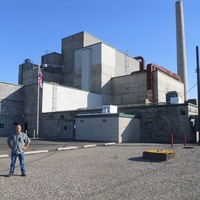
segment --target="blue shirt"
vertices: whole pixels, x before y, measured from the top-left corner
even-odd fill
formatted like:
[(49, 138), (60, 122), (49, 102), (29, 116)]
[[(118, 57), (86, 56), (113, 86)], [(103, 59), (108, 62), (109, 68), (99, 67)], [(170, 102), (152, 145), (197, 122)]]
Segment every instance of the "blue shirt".
[(21, 132), (19, 134), (15, 133), (10, 135), (7, 140), (7, 141), (11, 146), (11, 151), (16, 154), (20, 154), (21, 153), (25, 151), (23, 149), (22, 151), (22, 146), (23, 148), (26, 144), (31, 142), (31, 141), (27, 135), (25, 133)]

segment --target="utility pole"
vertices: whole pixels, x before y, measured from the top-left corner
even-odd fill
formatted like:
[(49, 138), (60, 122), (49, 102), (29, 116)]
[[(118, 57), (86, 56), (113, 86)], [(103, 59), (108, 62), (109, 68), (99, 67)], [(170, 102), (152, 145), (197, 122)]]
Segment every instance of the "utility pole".
[(200, 77), (199, 72), (199, 53), (198, 46), (196, 46), (196, 56), (197, 70), (197, 88), (198, 92), (197, 90), (198, 105), (198, 124), (197, 128), (198, 126), (199, 141), (199, 146), (200, 144), (200, 130), (199, 132), (200, 126), (200, 79), (199, 75)]

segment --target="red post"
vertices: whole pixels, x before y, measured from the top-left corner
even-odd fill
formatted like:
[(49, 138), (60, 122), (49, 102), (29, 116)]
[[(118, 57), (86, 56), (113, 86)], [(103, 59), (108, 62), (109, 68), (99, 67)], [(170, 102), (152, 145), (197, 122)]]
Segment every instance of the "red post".
[(171, 140), (170, 138), (171, 143), (171, 147), (173, 147), (173, 133), (171, 133)]
[(184, 133), (184, 147), (186, 147), (186, 133)]

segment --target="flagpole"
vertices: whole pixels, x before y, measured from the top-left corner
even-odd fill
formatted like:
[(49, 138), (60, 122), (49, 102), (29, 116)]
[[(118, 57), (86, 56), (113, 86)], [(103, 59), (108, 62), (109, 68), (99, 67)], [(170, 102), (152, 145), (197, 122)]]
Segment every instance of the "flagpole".
[(37, 82), (38, 80), (37, 87), (37, 127), (36, 134), (36, 138), (38, 138), (39, 134), (39, 108), (41, 107), (39, 105), (40, 101), (39, 103), (40, 95), (40, 87), (39, 78), (40, 68), (40, 64), (38, 64), (38, 69)]

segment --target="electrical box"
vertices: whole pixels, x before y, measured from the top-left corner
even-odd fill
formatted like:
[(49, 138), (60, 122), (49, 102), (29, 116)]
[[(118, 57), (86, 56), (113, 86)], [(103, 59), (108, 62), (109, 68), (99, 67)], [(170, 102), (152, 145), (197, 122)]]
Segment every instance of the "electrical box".
[(117, 106), (111, 105), (103, 105), (102, 108), (102, 113), (117, 113), (118, 111)]

